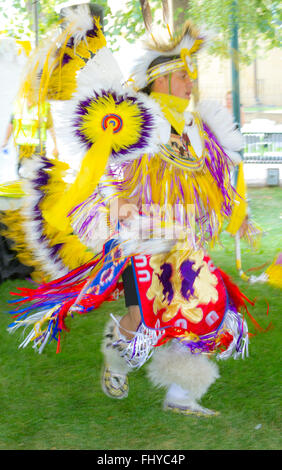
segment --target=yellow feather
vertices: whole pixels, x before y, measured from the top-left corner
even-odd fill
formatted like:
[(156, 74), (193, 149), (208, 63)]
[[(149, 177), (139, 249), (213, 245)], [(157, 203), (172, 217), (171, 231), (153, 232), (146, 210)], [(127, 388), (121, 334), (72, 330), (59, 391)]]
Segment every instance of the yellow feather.
[(17, 182), (12, 182), (1, 184), (0, 185), (0, 196), (3, 196), (13, 198), (18, 198), (24, 196), (24, 192), (22, 188), (22, 185), (20, 181), (15, 181)]
[(243, 163), (239, 163), (239, 169), (237, 182), (236, 191), (239, 196), (235, 195), (235, 202), (234, 206), (229, 223), (226, 229), (227, 232), (234, 236), (237, 233), (241, 226), (243, 221), (247, 214), (246, 190), (246, 185), (244, 177), (243, 167)]
[[(278, 261), (278, 255), (277, 257), (273, 263), (269, 266), (265, 272), (267, 274), (268, 278), (268, 283), (273, 286), (275, 287), (282, 288), (282, 266)], [(281, 257), (281, 252), (279, 256)]]
[(140, 128), (142, 123), (142, 119), (137, 105), (126, 101), (116, 104), (113, 96), (110, 95), (106, 97), (101, 97), (91, 103), (88, 107), (87, 112), (83, 117), (80, 129), (87, 139), (89, 141), (94, 143), (102, 137), (105, 131), (101, 124), (105, 116), (116, 114), (122, 121), (122, 126), (119, 131), (113, 135), (112, 140), (113, 150), (117, 151), (123, 148), (127, 148), (136, 143), (140, 134)]
[(110, 125), (96, 143), (92, 145), (84, 157), (78, 174), (73, 184), (68, 187), (60, 199), (48, 210), (43, 210), (43, 215), (46, 221), (53, 227), (67, 234), (72, 231), (68, 215), (72, 208), (81, 203), (91, 195), (104, 172), (107, 165), (112, 146), (112, 128)]
[[(1, 229), (1, 234), (11, 240), (18, 259), (26, 266), (31, 266), (35, 269), (31, 275), (34, 281), (39, 282), (46, 281), (50, 278), (45, 271), (44, 266), (39, 259), (41, 254), (37, 252), (38, 248), (36, 244), (36, 252), (32, 247), (29, 240), (26, 235), (24, 226), (30, 222), (23, 214), (22, 209), (3, 212), (1, 220), (5, 228)], [(64, 265), (70, 270), (89, 261), (93, 257), (93, 253), (89, 251), (76, 235), (64, 233), (49, 225), (47, 221), (43, 219), (42, 224), (42, 234), (46, 237), (46, 241), (50, 247), (60, 243), (61, 246), (57, 253)], [(53, 168), (48, 171), (49, 176), (47, 185), (41, 187), (42, 194), (44, 195), (40, 203), (40, 209), (47, 210), (50, 206), (52, 207), (66, 187), (66, 183), (62, 179), (68, 165), (55, 159), (52, 159)], [(16, 191), (21, 188), (20, 183), (16, 181), (15, 186)], [(8, 185), (10, 189), (14, 189), (14, 185)]]

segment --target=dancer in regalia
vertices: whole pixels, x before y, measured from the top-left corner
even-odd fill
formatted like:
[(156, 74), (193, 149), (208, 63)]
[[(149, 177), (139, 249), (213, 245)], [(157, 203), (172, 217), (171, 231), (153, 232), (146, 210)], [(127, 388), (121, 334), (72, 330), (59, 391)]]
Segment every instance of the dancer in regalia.
[[(21, 289), (21, 296), (10, 331), (33, 325), (21, 346), (31, 343), (40, 353), (52, 339), (57, 340), (59, 352), (61, 331), (66, 329), (66, 317), (96, 310), (102, 302), (115, 299), (124, 291), (125, 307), (119, 318), (111, 316), (107, 324), (102, 344), (104, 359), (102, 386), (108, 396), (119, 399), (126, 398), (129, 391), (128, 372), (148, 363), (148, 375), (154, 385), (166, 388), (164, 408), (180, 413), (213, 416), (216, 412), (204, 408), (199, 401), (219, 375), (216, 359), (244, 357), (248, 352), (248, 329), (244, 313), (247, 299), (225, 273), (213, 264), (206, 251), (209, 245), (218, 239), (224, 221), (232, 212), (234, 193), (230, 178), (230, 168), (240, 160), (241, 136), (227, 110), (213, 103), (200, 103), (195, 111), (188, 111), (193, 82), (197, 75), (194, 57), (204, 44), (206, 38), (189, 23), (177, 37), (160, 38), (149, 34), (149, 40), (142, 43), (142, 52), (133, 66), (130, 80), (123, 76), (116, 61), (107, 46), (98, 21), (84, 7), (67, 13), (64, 30), (55, 38), (40, 64), (42, 73), (32, 71), (26, 82), (25, 90), (38, 90), (38, 99), (60, 99), (65, 141), (72, 154), (78, 154), (77, 172), (71, 181), (62, 178), (63, 164), (35, 155), (30, 166), (34, 174), (30, 184), (36, 198), (26, 200), (29, 206), (26, 227), (37, 258), (52, 279), (34, 289)], [(65, 258), (67, 247), (71, 247), (72, 256)]]

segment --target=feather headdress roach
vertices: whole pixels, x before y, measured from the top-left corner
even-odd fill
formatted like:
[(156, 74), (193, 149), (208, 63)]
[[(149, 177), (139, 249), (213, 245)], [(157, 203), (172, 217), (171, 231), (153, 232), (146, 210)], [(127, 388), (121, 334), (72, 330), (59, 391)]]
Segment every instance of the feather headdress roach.
[(196, 70), (191, 57), (204, 46), (206, 39), (206, 35), (193, 25), (191, 21), (186, 21), (181, 30), (172, 35), (169, 26), (169, 11), (167, 2), (163, 2), (163, 22), (165, 27), (160, 31), (155, 31), (153, 24), (152, 15), (148, 1), (140, 1), (146, 32), (146, 36), (140, 41), (140, 50), (135, 59), (130, 72), (130, 78), (137, 90), (143, 89), (158, 76), (184, 67), (192, 78), (196, 78)]

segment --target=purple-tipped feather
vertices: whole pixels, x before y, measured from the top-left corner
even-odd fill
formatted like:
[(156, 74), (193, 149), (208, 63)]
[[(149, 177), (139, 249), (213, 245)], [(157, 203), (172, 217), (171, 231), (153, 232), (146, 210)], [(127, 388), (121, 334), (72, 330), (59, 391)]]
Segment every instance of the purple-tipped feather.
[(152, 126), (154, 126), (154, 119), (152, 114), (144, 105), (140, 100), (135, 97), (127, 95), (118, 95), (114, 90), (109, 90), (107, 91), (102, 91), (99, 95), (94, 91), (92, 97), (78, 103), (75, 112), (76, 112), (76, 116), (73, 121), (72, 127), (73, 125), (74, 134), (79, 140), (81, 144), (88, 150), (94, 142), (90, 141), (85, 135), (82, 129), (83, 118), (88, 112), (90, 104), (93, 104), (101, 98), (105, 98), (110, 95), (114, 99), (116, 106), (119, 106), (122, 102), (126, 100), (131, 103), (138, 106), (139, 112), (140, 112), (141, 122), (140, 136), (136, 142), (130, 146), (125, 148), (120, 148), (118, 151), (112, 150), (112, 156), (117, 159), (126, 157), (139, 149), (141, 154), (148, 144), (151, 133)]

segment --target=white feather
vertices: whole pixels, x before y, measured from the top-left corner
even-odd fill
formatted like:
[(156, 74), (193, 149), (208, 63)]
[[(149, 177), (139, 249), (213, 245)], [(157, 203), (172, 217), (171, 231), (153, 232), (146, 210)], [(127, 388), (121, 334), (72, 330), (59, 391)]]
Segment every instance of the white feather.
[[(134, 81), (134, 86), (138, 89), (144, 88), (147, 84), (146, 73), (151, 63), (159, 56), (165, 56), (180, 55), (181, 50), (184, 48), (190, 50), (196, 40), (187, 34), (186, 34), (180, 42), (173, 49), (166, 51), (161, 51), (149, 48), (146, 44), (147, 37), (145, 36), (136, 46), (135, 54), (129, 71), (129, 75)], [(158, 31), (154, 31), (154, 37), (157, 43), (158, 42), (170, 44), (170, 38), (168, 35), (168, 31), (162, 29)], [(198, 36), (204, 37), (207, 42), (207, 34), (203, 29)]]
[(86, 96), (86, 98), (93, 92), (93, 88), (98, 93), (102, 90), (109, 89), (121, 84), (124, 80), (124, 78), (118, 64), (111, 51), (107, 47), (103, 47), (97, 52), (93, 58), (88, 61), (84, 68), (80, 70), (77, 79), (77, 88), (76, 99), (81, 99)]
[(75, 9), (71, 8), (67, 8), (62, 11), (64, 18), (65, 23), (71, 27), (71, 31), (73, 31), (74, 44), (77, 45), (85, 36), (87, 31), (93, 29), (93, 21), (90, 15), (89, 6), (84, 4), (85, 5), (80, 5)]
[(240, 131), (237, 129), (231, 113), (217, 101), (203, 101), (198, 104), (197, 109), (201, 116), (201, 118), (215, 136), (223, 148), (234, 164), (240, 163), (241, 159), (239, 152), (243, 147), (244, 145), (243, 137)]
[(43, 195), (34, 188), (32, 181), (38, 179), (38, 172), (43, 165), (40, 157), (35, 157), (28, 159), (25, 164), (30, 178), (23, 180), (23, 188), (26, 194), (21, 211), (24, 219), (23, 228), (25, 235), (25, 241), (29, 250), (33, 253), (34, 259), (39, 262), (45, 272), (53, 279), (66, 274), (68, 270), (67, 269), (59, 258), (51, 257), (51, 250), (48, 245), (48, 241), (42, 239), (42, 228), (41, 221), (36, 219), (34, 216), (34, 211), (40, 200)]

